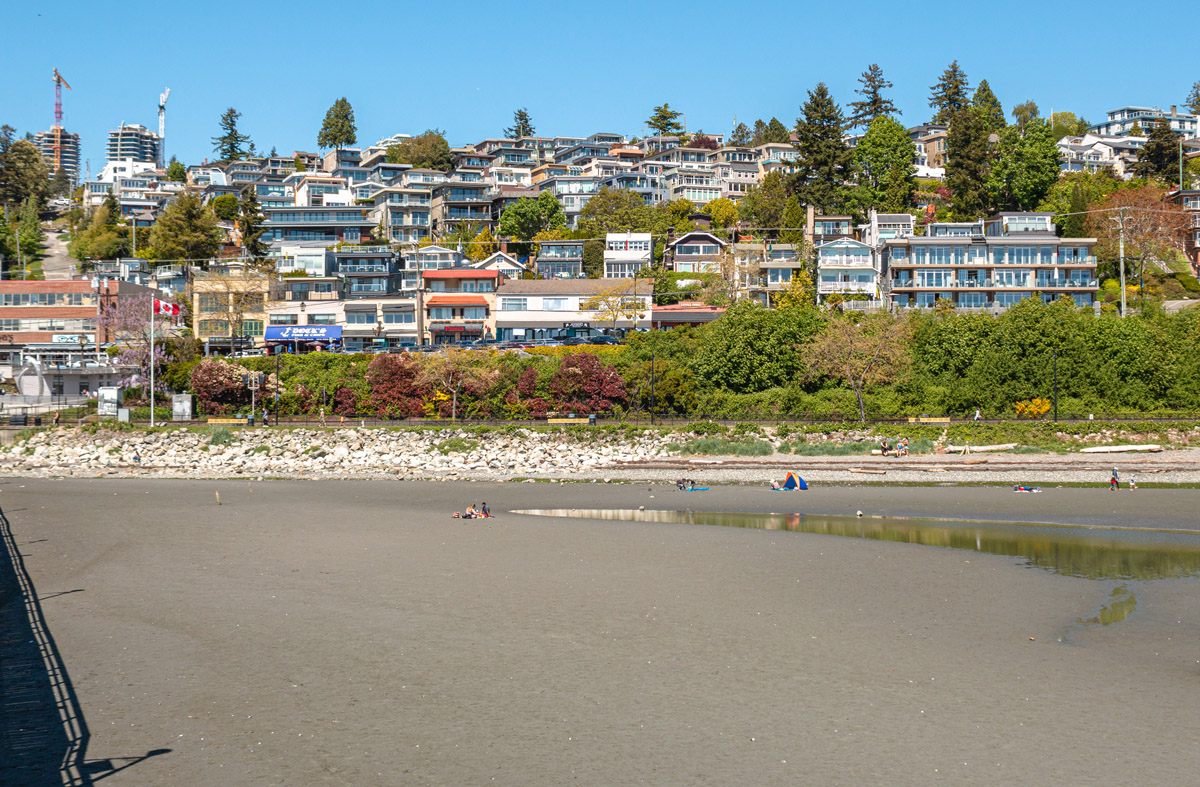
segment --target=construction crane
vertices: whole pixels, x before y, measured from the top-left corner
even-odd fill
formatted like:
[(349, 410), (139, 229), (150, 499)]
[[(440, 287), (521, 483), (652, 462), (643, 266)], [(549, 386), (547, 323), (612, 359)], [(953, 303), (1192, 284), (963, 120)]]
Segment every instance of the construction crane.
[(169, 86), (160, 94), (158, 107), (159, 137), (159, 167), (166, 167), (165, 150), (165, 108), (170, 92)]
[(54, 67), (53, 76), (55, 87), (55, 120), (53, 128), (53, 153), (55, 173), (61, 168), (62, 136), (63, 129), (62, 122), (62, 107), (61, 88), (65, 85), (69, 91), (71, 87)]

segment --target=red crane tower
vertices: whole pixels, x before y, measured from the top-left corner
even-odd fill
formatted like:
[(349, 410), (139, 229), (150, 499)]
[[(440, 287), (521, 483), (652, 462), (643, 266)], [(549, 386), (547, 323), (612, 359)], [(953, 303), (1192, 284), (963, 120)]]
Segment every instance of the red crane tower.
[(53, 74), (55, 86), (55, 120), (53, 128), (54, 139), (53, 146), (55, 173), (61, 168), (61, 144), (63, 127), (62, 122), (62, 107), (61, 88), (65, 85), (69, 91), (71, 87), (54, 67)]

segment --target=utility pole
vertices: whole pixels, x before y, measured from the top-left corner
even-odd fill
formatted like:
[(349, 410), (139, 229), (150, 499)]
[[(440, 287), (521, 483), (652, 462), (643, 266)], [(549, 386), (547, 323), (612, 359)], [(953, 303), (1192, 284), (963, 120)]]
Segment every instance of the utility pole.
[(1058, 388), (1057, 365), (1057, 355), (1056, 350), (1052, 350), (1053, 364), (1054, 394), (1053, 403), (1054, 411), (1053, 418), (1056, 423), (1058, 420)]
[(1126, 314), (1126, 292), (1125, 269), (1124, 236), (1125, 228), (1125, 208), (1119, 209), (1119, 263), (1120, 267), (1121, 317), (1124, 318)]

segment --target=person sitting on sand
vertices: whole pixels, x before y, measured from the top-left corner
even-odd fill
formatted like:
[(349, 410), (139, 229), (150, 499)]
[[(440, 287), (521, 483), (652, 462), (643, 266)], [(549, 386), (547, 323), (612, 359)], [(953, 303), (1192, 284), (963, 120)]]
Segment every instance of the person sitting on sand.
[(781, 490), (781, 486), (777, 480), (772, 479), (770, 483), (770, 488), (775, 491)]
[(468, 519), (477, 517), (477, 513), (474, 504), (469, 504), (465, 511), (463, 513), (463, 517)]
[(901, 439), (897, 446), (896, 455), (899, 456), (908, 456), (909, 452), (908, 447), (908, 439), (906, 437)]
[(881, 440), (881, 452), (883, 456), (887, 456), (889, 453), (889, 446), (886, 437)]
[(479, 511), (479, 515), (484, 518), (490, 518), (491, 516), (490, 509), (487, 503), (483, 502)]

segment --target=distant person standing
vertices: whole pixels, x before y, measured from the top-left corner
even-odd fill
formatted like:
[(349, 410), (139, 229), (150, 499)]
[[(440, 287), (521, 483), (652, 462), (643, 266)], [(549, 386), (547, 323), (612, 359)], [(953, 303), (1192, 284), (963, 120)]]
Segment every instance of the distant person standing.
[(58, 426), (60, 422), (60, 411), (56, 410), (54, 413), (52, 422), (54, 427)]
[(326, 425), (326, 418), (325, 409), (322, 405), (319, 410), (320, 426), (325, 427)]
[(978, 407), (975, 412), (973, 420), (978, 421), (982, 420), (981, 410)]
[(1111, 474), (1110, 481), (1110, 491), (1115, 491), (1119, 489), (1119, 478), (1118, 469), (1114, 467)]
[(1128, 489), (1131, 491), (1138, 489), (1134, 476), (1131, 475), (1128, 480)]

